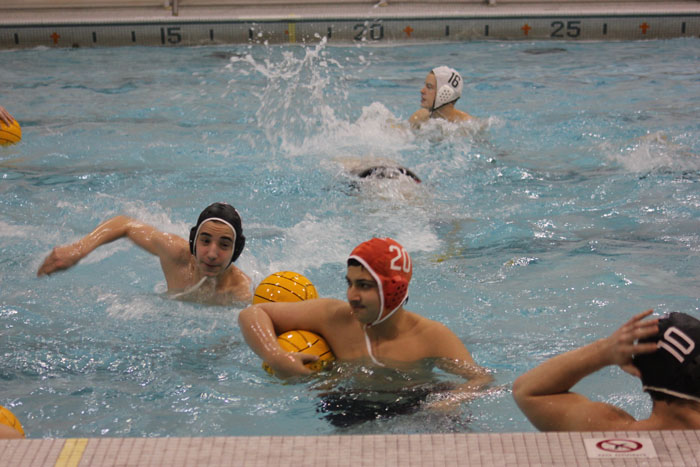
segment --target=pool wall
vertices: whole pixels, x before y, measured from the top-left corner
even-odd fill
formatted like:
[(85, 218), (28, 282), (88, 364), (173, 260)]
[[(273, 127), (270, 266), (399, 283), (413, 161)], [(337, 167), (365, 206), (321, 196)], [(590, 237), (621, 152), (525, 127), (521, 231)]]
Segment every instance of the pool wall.
[(150, 0), (59, 0), (4, 0), (0, 6), (0, 48), (7, 49), (42, 46), (57, 47), (133, 46), (178, 46), (256, 43), (314, 43), (324, 39), (331, 43), (366, 43), (371, 44), (479, 40), (640, 40), (700, 36), (700, 1), (645, 2), (499, 1), (426, 2), (388, 1), (382, 6), (375, 2), (359, 1), (336, 3), (308, 0), (302, 2), (219, 0)]

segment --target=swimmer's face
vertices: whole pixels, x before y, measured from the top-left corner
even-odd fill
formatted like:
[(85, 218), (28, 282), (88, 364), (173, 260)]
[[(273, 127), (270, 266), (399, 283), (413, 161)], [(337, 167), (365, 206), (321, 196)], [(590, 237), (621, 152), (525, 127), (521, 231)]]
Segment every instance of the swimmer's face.
[(230, 260), (233, 254), (234, 242), (234, 234), (229, 226), (223, 223), (216, 221), (206, 221), (200, 228), (199, 234), (196, 240), (196, 256), (197, 264), (201, 272), (206, 276), (214, 277), (220, 274), (229, 266)]
[(348, 284), (347, 295), (347, 299), (352, 311), (354, 317), (362, 323), (372, 323), (379, 315), (380, 311), (380, 301), (378, 285), (369, 272), (363, 266), (348, 266), (346, 278)]
[(429, 72), (425, 80), (424, 86), (421, 91), (421, 108), (432, 109), (435, 101), (436, 93), (437, 81), (435, 76), (433, 72)]

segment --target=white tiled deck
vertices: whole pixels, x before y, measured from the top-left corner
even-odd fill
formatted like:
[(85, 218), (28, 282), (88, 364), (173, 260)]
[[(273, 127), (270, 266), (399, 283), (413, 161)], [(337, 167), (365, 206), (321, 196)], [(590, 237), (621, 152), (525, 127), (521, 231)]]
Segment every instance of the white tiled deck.
[[(679, 467), (700, 465), (700, 431), (665, 431), (667, 432), (462, 434), (275, 437), (148, 438), (57, 439), (35, 440), (0, 440), (3, 465), (11, 466), (208, 466), (229, 465), (252, 466), (372, 466), (529, 466), (660, 466)], [(587, 438), (611, 439), (619, 451), (600, 449), (592, 453), (584, 446)], [(634, 449), (636, 439), (650, 443), (638, 452), (626, 450), (625, 445)], [(600, 454), (610, 458), (599, 458)]]

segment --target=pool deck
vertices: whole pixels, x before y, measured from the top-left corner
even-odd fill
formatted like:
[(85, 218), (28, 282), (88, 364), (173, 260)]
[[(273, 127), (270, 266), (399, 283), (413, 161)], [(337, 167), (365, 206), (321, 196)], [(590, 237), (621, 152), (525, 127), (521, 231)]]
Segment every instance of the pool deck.
[(679, 467), (700, 465), (700, 430), (696, 431), (555, 433), (464, 434), (306, 436), (272, 437), (147, 438), (54, 439), (34, 440), (0, 440), (3, 465), (68, 467), (73, 466), (216, 466), (223, 465), (246, 466), (350, 466), (475, 466), (660, 466)]
[(120, 0), (124, 7), (114, 7), (120, 1), (94, 0), (100, 7), (85, 7), (89, 0), (3, 0), (0, 4), (0, 49), (46, 46), (53, 47), (82, 47), (135, 45), (166, 46), (259, 43), (314, 43), (324, 38), (330, 43), (406, 43), (432, 41), (496, 40), (634, 40), (700, 37), (700, 2), (694, 0), (676, 1), (623, 1), (613, 2), (564, 0), (559, 2), (523, 0), (519, 2), (499, 0), (484, 1), (388, 0), (386, 6), (378, 6), (377, 1), (357, 0), (342, 2), (311, 0), (302, 1), (180, 0), (177, 7), (170, 6), (171, 0)]

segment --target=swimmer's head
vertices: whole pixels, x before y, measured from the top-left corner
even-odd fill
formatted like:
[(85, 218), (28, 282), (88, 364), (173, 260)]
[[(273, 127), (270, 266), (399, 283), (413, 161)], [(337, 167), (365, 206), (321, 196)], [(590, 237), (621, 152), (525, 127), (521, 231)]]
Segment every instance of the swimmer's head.
[(700, 402), (700, 321), (684, 313), (673, 313), (659, 320), (658, 326), (659, 330), (657, 334), (648, 338), (640, 340), (640, 342), (656, 342), (658, 350), (652, 353), (636, 355), (633, 360), (634, 365), (640, 370), (644, 390), (650, 392), (654, 398), (654, 393), (660, 393), (679, 398)]
[(245, 237), (242, 231), (242, 224), (240, 216), (234, 207), (226, 203), (213, 203), (202, 211), (195, 226), (191, 228), (189, 240), (190, 250), (192, 254), (196, 256), (196, 245), (198, 236), (203, 225), (209, 221), (217, 221), (226, 224), (232, 229), (234, 237), (234, 246), (232, 256), (230, 260), (229, 265), (238, 259), (244, 248), (245, 244)]
[(446, 66), (435, 67), (431, 72), (435, 75), (436, 81), (436, 93), (434, 102), (431, 110), (435, 110), (447, 104), (456, 102), (462, 96), (463, 82), (462, 77), (456, 70)]
[(370, 179), (395, 179), (401, 176), (405, 176), (411, 179), (417, 183), (421, 183), (421, 179), (413, 172), (407, 168), (399, 166), (373, 166), (357, 172), (356, 173), (359, 178)]
[(349, 260), (356, 260), (368, 271), (377, 283), (380, 299), (380, 313), (370, 326), (378, 324), (387, 319), (403, 305), (408, 296), (408, 287), (412, 274), (412, 263), (408, 252), (397, 242), (390, 238), (374, 238), (359, 245), (351, 252)]

